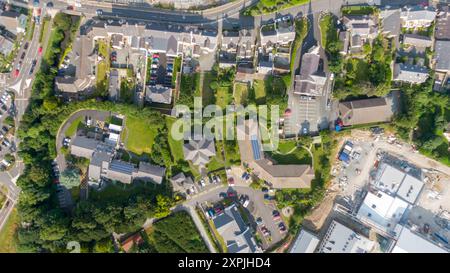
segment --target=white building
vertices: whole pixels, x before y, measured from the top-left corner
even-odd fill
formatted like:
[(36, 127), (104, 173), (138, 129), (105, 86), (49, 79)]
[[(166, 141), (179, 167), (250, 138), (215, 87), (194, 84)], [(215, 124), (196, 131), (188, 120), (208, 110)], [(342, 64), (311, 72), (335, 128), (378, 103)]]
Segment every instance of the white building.
[(299, 234), (297, 238), (292, 246), (290, 250), (290, 253), (313, 253), (317, 247), (320, 241), (315, 235), (309, 232), (302, 229)]
[(362, 253), (371, 252), (375, 245), (375, 242), (355, 232), (349, 228), (333, 220), (328, 229), (326, 234), (323, 239), (319, 247), (318, 252), (323, 253)]
[(424, 238), (410, 229), (406, 227), (402, 227), (402, 229), (399, 237), (391, 252), (394, 253), (448, 253), (448, 251), (444, 249), (430, 241)]
[(386, 193), (380, 191), (376, 194), (368, 192), (356, 216), (359, 220), (377, 229), (382, 232), (395, 236), (398, 235), (398, 228), (397, 226), (409, 205), (408, 203), (399, 198), (390, 196)]
[(407, 7), (402, 10), (400, 15), (402, 27), (407, 28), (418, 28), (427, 27), (431, 26), (431, 23), (435, 20), (436, 12), (433, 7), (423, 6), (418, 5), (413, 7)]

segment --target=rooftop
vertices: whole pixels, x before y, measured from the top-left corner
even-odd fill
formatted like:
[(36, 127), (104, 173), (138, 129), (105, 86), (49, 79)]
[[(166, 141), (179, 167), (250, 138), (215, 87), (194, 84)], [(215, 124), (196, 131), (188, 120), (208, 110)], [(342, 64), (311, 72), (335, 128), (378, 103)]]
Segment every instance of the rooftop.
[(400, 234), (396, 243), (391, 253), (448, 253), (448, 251), (444, 249), (414, 232), (410, 229), (406, 227), (402, 227)]

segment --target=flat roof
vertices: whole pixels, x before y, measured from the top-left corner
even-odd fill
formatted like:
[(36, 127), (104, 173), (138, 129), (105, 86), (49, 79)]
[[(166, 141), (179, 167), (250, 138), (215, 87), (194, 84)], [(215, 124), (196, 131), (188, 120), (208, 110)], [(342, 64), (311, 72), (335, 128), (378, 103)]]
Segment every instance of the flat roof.
[(361, 206), (358, 211), (357, 216), (358, 219), (363, 220), (369, 223), (385, 232), (392, 233), (395, 229), (409, 205), (408, 203), (401, 199), (396, 197), (393, 197), (383, 192), (379, 191), (376, 193), (368, 192)]
[(319, 248), (318, 252), (323, 253), (364, 253), (369, 252), (374, 248), (375, 243), (367, 238), (334, 220), (333, 220), (328, 229), (326, 234), (323, 239)]
[(292, 247), (290, 251), (290, 253), (313, 253), (317, 247), (320, 241), (316, 236), (309, 232), (303, 229), (302, 229), (299, 234)]
[(391, 253), (448, 253), (448, 251), (442, 248), (412, 231), (408, 227), (403, 227), (399, 237)]

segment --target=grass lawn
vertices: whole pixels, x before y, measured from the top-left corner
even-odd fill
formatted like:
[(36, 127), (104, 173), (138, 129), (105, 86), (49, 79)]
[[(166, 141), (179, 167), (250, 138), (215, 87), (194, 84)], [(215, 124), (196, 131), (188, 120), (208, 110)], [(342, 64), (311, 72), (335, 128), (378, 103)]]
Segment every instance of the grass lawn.
[[(275, 160), (279, 164), (311, 164), (312, 160), (310, 155), (306, 149), (302, 148), (296, 148), (296, 142), (292, 141), (284, 141), (279, 143), (277, 153), (273, 152), (274, 153), (269, 153), (270, 157)], [(297, 149), (290, 153), (288, 153), (295, 148)]]
[(76, 134), (77, 130), (82, 122), (83, 120), (83, 116), (81, 116), (75, 120), (74, 121), (67, 129), (65, 133), (66, 137), (71, 137)]
[(216, 103), (215, 102), (214, 91), (210, 88), (210, 84), (215, 80), (216, 80), (216, 76), (211, 72), (204, 72), (203, 92), (203, 97), (202, 95), (203, 100), (203, 104), (204, 106), (212, 104)]
[(16, 253), (17, 251), (16, 239), (15, 234), (16, 236), (16, 230), (18, 226), (19, 220), (17, 209), (14, 208), (9, 217), (7, 221), (0, 232), (0, 253)]
[(169, 138), (168, 140), (172, 156), (175, 162), (177, 162), (180, 160), (184, 160), (183, 145), (183, 140), (175, 140), (172, 136), (171, 132), (171, 128), (173, 124), (176, 120), (175, 118), (169, 117), (167, 115), (166, 120), (167, 126), (169, 133)]
[(216, 92), (215, 98), (216, 96), (216, 104), (220, 106), (222, 109), (226, 109), (226, 106), (230, 104), (231, 100), (230, 87), (226, 86), (219, 86)]
[(319, 25), (320, 25), (321, 35), (321, 41), (323, 48), (326, 48), (328, 42), (331, 41), (336, 41), (338, 40), (338, 36), (335, 24), (335, 18), (334, 16), (330, 14), (325, 14), (327, 15), (322, 16)]
[(255, 80), (253, 84), (253, 86), (255, 94), (255, 100), (257, 105), (264, 104), (266, 101), (266, 92), (265, 85), (263, 80)]
[(345, 15), (367, 15), (375, 13), (378, 9), (378, 8), (370, 6), (346, 6), (342, 8), (342, 14)]
[(125, 125), (127, 128), (125, 137), (125, 145), (126, 149), (136, 154), (140, 155), (144, 153), (150, 153), (155, 137), (157, 133), (157, 129), (150, 121), (143, 119), (138, 118), (131, 116), (127, 116)]
[(309, 2), (311, 0), (291, 0), (287, 1), (267, 0), (260, 0), (256, 5), (251, 7), (249, 10), (250, 14), (255, 15), (262, 14), (266, 14), (281, 10), (286, 9), (293, 6), (305, 4)]
[(42, 21), (42, 25), (40, 30), (39, 43), (42, 43), (44, 40), (44, 34), (48, 32), (48, 28), (51, 27), (50, 21), (50, 17), (46, 16)]
[(249, 91), (248, 89), (248, 85), (244, 83), (235, 83), (234, 88), (234, 100), (236, 104), (237, 105), (241, 104), (242, 105), (246, 105), (248, 100), (248, 95)]

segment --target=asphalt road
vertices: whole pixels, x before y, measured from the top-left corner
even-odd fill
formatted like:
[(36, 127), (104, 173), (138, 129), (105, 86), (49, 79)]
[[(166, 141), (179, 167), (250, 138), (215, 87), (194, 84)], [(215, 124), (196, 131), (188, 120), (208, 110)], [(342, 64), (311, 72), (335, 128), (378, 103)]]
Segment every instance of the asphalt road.
[[(39, 38), (41, 25), (36, 25), (32, 39), (29, 43), (28, 49), (24, 50), (25, 42), (22, 44), (22, 48), (20, 49), (15, 61), (15, 65), (16, 65), (23, 51), (26, 54), (23, 60), (23, 63), (20, 69), (19, 76), (16, 78), (11, 77), (5, 80), (7, 88), (15, 92), (15, 101), (14, 101), (16, 112), (15, 120), (18, 125), (28, 105), (28, 101), (31, 94), (31, 87), (32, 81), (40, 65), (40, 57), (38, 53), (39, 43)], [(9, 206), (0, 210), (0, 229), (2, 228), (19, 197), (20, 189), (16, 186), (16, 182), (19, 176), (22, 174), (24, 167), (22, 160), (18, 158), (16, 153), (16, 158), (17, 158), (15, 166), (9, 171), (0, 173), (0, 183), (4, 184), (8, 189), (8, 200), (11, 202)], [(29, 74), (31, 64), (33, 60), (38, 60), (33, 74)], [(18, 147), (19, 139), (15, 136), (15, 142)], [(48, 38), (44, 43), (44, 51), (48, 40)], [(41, 15), (45, 15), (45, 10), (44, 8)], [(49, 38), (50, 34), (46, 36)]]

